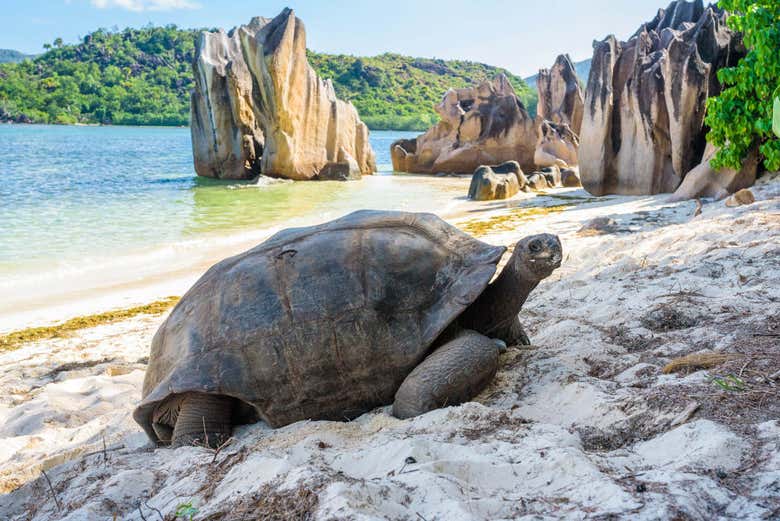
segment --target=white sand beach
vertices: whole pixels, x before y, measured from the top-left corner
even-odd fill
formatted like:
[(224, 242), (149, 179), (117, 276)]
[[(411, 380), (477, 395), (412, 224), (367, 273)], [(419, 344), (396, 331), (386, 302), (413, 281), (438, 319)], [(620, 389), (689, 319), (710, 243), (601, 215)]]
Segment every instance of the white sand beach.
[[(0, 355), (0, 518), (11, 520), (170, 520), (182, 504), (198, 509), (194, 519), (405, 519), (449, 521), (492, 519), (778, 519), (780, 508), (780, 179), (760, 181), (753, 189), (756, 203), (731, 209), (721, 201), (704, 204), (702, 215), (694, 216), (694, 202), (665, 203), (665, 196), (592, 198), (583, 190), (556, 190), (537, 201), (563, 208), (536, 216), (523, 205), (526, 195), (507, 201), (477, 204), (447, 218), (489, 243), (509, 245), (528, 234), (546, 232), (559, 234), (564, 248), (564, 265), (533, 292), (520, 315), (534, 346), (508, 349), (496, 380), (473, 402), (437, 410), (410, 420), (396, 420), (385, 406), (349, 422), (300, 422), (274, 431), (261, 423), (242, 427), (220, 452), (192, 447), (175, 450), (152, 447), (130, 415), (139, 398), (151, 338), (165, 316), (143, 316), (79, 331), (68, 337), (35, 342)], [(73, 314), (122, 306), (165, 295), (181, 294), (201, 271), (189, 271), (171, 283), (149, 284), (122, 299), (115, 293), (90, 300), (91, 305), (72, 309)], [(661, 370), (673, 359), (703, 351), (729, 355), (716, 366), (664, 374)], [(611, 217), (617, 224), (609, 234), (578, 233), (583, 224), (596, 217)]]

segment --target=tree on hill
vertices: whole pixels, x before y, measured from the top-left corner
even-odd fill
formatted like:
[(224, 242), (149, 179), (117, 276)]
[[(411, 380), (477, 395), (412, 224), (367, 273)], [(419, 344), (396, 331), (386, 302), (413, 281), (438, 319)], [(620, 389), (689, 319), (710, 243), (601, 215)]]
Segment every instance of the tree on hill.
[[(158, 27), (149, 25), (139, 29), (110, 30), (99, 29), (87, 35), (76, 45), (66, 45), (60, 37), (45, 46), (47, 53), (21, 63), (0, 65), (0, 119), (46, 123), (86, 123), (152, 125), (187, 125), (189, 116), (189, 93), (193, 85), (192, 63), (194, 52), (194, 42), (199, 30), (182, 30), (173, 25)], [(364, 121), (373, 129), (425, 130), (438, 120), (434, 108), (448, 88), (466, 87), (504, 72), (531, 113), (535, 113), (535, 93), (518, 77), (502, 69), (475, 62), (414, 58), (391, 54), (370, 57), (338, 56), (308, 52), (310, 62), (319, 75), (332, 80), (338, 96), (354, 103)]]

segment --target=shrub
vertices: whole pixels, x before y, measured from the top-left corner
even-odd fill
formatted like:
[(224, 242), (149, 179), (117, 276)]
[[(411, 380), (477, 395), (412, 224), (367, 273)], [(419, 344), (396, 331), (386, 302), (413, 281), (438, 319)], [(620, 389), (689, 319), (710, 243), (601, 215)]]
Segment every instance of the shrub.
[(780, 168), (780, 139), (772, 133), (773, 100), (780, 95), (780, 0), (719, 0), (719, 6), (731, 12), (728, 22), (729, 27), (742, 33), (748, 53), (735, 67), (721, 69), (718, 73), (718, 78), (724, 87), (719, 96), (708, 99), (706, 123), (709, 127), (708, 140), (720, 148), (711, 163), (716, 168), (740, 168), (743, 161), (754, 146), (758, 146), (765, 169), (776, 170)]

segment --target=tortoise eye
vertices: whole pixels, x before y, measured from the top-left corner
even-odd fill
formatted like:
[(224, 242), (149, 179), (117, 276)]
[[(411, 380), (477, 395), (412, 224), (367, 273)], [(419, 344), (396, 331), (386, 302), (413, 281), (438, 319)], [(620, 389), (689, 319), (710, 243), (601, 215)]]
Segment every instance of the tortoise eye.
[(537, 253), (541, 251), (542, 247), (539, 241), (532, 241), (529, 245), (529, 250), (534, 253)]

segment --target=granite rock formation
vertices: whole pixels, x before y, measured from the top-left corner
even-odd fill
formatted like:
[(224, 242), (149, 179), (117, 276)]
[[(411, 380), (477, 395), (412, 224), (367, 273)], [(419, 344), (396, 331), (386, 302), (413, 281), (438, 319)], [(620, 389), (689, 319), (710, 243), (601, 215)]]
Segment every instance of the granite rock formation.
[(547, 120), (542, 120), (537, 127), (537, 134), (536, 147), (534, 155), (534, 161), (537, 167), (557, 166), (564, 168), (568, 166), (576, 166), (578, 162), (578, 155), (579, 139), (567, 123), (557, 124)]
[(652, 20), (641, 27), (628, 41), (622, 42), (611, 36), (600, 42), (595, 42), (592, 66), (586, 90), (584, 115), (580, 134), (579, 165), (583, 186), (593, 194), (651, 194), (674, 191), (688, 172), (701, 162), (705, 147), (705, 102), (708, 97), (718, 94), (720, 89), (715, 73), (722, 67), (734, 65), (744, 52), (740, 37), (726, 26), (727, 14), (716, 6), (704, 7), (702, 0), (689, 3), (681, 0), (672, 2)]
[(259, 17), (227, 33), (222, 30), (202, 33), (198, 39), (194, 64), (195, 84), (191, 102), (191, 130), (195, 168), (198, 175), (226, 179), (245, 179), (261, 174), (298, 180), (322, 178), (335, 179), (355, 178), (375, 171), (375, 157), (368, 140), (368, 130), (351, 104), (337, 99), (331, 82), (320, 79), (306, 60), (306, 28), (290, 9), (284, 9), (276, 18), (268, 19)]
[(551, 69), (540, 69), (537, 79), (538, 101), (537, 114), (541, 119), (550, 121), (556, 124), (567, 124), (575, 134), (579, 136), (583, 113), (583, 93), (574, 67), (568, 55), (559, 55)]
[(519, 161), (521, 168), (531, 170), (534, 166), (535, 127), (534, 123), (506, 77), (502, 74), (473, 88), (449, 89), (436, 109), (441, 119), (435, 126), (416, 138), (397, 141), (391, 145), (391, 154), (394, 170), (417, 173), (471, 173), (481, 165), (498, 163), (511, 160)]
[(479, 201), (501, 199), (505, 199), (513, 196), (526, 187), (527, 181), (517, 161), (508, 161), (496, 166), (481, 166), (476, 169), (472, 177), (468, 195), (470, 199)]

